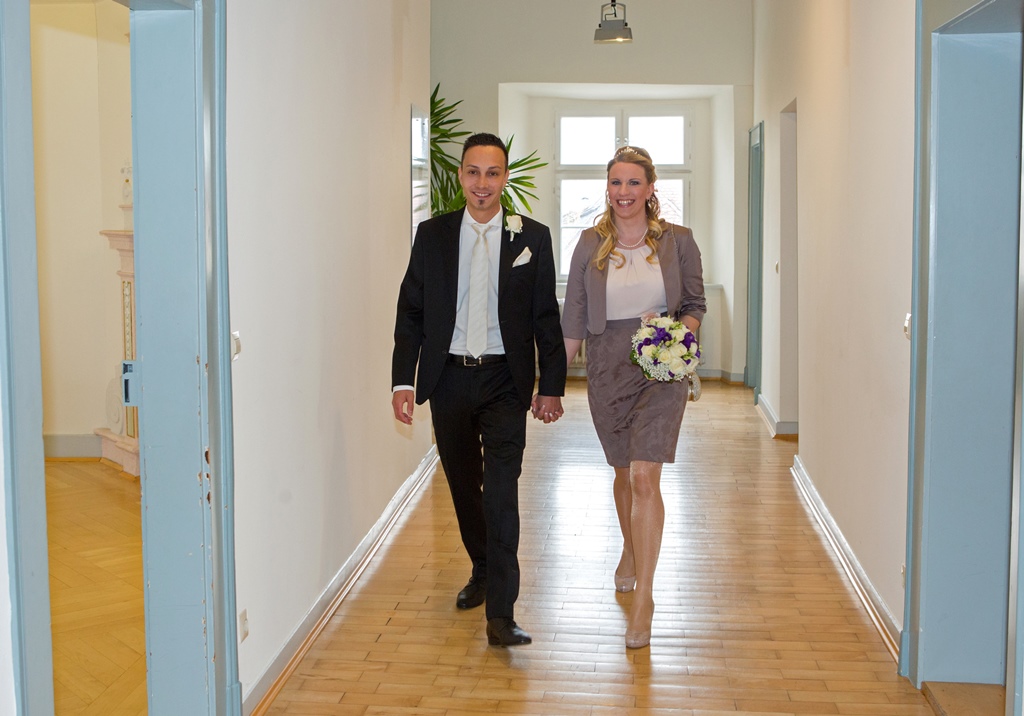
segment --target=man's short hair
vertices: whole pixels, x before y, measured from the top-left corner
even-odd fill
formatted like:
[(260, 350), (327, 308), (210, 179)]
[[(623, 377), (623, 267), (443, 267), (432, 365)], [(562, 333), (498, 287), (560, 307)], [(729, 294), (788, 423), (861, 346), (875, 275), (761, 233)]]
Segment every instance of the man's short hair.
[(465, 140), (462, 152), (461, 161), (464, 161), (465, 154), (470, 148), (478, 146), (494, 146), (500, 148), (505, 158), (505, 168), (508, 169), (509, 159), (508, 151), (504, 142), (500, 138), (493, 134), (487, 133), (478, 133), (470, 136)]

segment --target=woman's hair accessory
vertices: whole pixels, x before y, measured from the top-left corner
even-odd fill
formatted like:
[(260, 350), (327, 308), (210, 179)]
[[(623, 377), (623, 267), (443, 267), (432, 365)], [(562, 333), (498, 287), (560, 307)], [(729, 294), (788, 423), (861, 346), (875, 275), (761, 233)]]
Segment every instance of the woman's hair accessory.
[(650, 161), (651, 158), (648, 152), (642, 148), (626, 145), (617, 149), (615, 153), (616, 157), (626, 154), (635, 154), (645, 158)]

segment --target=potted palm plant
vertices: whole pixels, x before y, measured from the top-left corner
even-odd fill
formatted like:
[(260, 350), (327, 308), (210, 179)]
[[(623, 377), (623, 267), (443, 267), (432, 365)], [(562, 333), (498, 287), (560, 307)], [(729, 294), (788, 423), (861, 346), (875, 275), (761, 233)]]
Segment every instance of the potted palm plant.
[[(462, 208), (466, 202), (457, 176), (460, 160), (446, 151), (449, 145), (461, 146), (463, 139), (471, 133), (460, 129), (463, 120), (453, 114), (463, 100), (447, 103), (446, 99), (439, 96), (439, 82), (432, 91), (430, 115), (431, 212), (434, 216)], [(533, 211), (528, 200), (536, 198), (533, 172), (548, 165), (539, 159), (535, 150), (527, 156), (509, 162), (510, 178), (501, 196), (501, 205), (508, 213), (520, 213), (519, 204), (528, 212)], [(511, 158), (514, 134), (505, 141)]]

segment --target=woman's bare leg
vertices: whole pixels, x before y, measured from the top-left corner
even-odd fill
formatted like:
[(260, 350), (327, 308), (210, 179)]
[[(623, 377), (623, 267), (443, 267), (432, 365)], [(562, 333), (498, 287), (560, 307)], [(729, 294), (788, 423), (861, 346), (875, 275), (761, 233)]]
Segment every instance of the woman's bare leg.
[(635, 460), (630, 467), (630, 478), (632, 506), (630, 524), (634, 561), (636, 569), (636, 591), (627, 625), (626, 646), (637, 647), (644, 646), (649, 642), (654, 610), (653, 591), (653, 580), (660, 552), (664, 523), (664, 505), (660, 488), (662, 464)]
[(632, 497), (630, 479), (630, 467), (622, 468), (616, 467), (613, 488), (614, 500), (623, 540), (623, 547), (621, 557), (615, 572), (615, 586), (618, 592), (629, 592), (634, 588), (636, 570), (634, 560), (631, 527)]

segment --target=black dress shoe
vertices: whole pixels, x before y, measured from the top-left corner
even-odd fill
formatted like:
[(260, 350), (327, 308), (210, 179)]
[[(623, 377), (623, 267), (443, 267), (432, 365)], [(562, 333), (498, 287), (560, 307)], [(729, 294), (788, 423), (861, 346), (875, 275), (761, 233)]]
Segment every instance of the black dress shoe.
[(506, 617), (488, 619), (486, 631), (489, 645), (502, 646), (512, 646), (532, 643), (532, 638), (510, 618)]
[(459, 593), (456, 602), (457, 609), (468, 609), (480, 606), (485, 601), (486, 591), (486, 580), (477, 580), (474, 576)]

